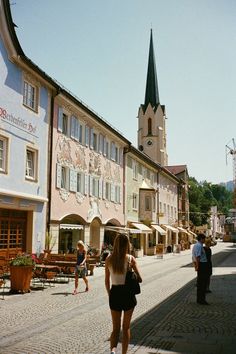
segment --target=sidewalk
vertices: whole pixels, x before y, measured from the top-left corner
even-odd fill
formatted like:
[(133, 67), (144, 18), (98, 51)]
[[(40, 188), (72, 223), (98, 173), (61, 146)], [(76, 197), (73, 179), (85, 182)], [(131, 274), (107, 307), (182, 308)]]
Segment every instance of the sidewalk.
[(155, 308), (134, 322), (132, 326), (132, 334), (131, 345), (129, 353), (142, 354), (152, 354), (156, 353), (169, 354), (232, 354), (236, 352), (236, 245), (230, 243), (224, 252), (213, 255), (213, 275), (211, 281), (211, 287), (212, 293), (207, 295), (207, 301), (211, 304), (208, 306), (198, 305), (196, 302), (196, 292), (195, 279)]

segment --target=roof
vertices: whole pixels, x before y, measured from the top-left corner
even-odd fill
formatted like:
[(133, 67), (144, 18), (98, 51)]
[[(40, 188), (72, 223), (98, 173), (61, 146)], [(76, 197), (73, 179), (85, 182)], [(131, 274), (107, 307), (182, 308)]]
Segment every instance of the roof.
[(176, 175), (183, 172), (187, 170), (187, 165), (176, 165), (172, 166), (165, 166), (165, 168), (175, 175)]
[(153, 45), (152, 31), (151, 29), (150, 42), (149, 51), (148, 68), (147, 72), (146, 89), (145, 96), (144, 109), (146, 110), (147, 107), (149, 102), (155, 111), (156, 109), (160, 103), (159, 96), (158, 86), (156, 69), (155, 60), (154, 50)]

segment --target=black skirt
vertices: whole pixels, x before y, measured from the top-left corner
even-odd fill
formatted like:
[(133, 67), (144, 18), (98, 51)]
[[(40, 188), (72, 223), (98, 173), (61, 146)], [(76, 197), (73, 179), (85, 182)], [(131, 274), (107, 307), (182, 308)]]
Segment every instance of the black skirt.
[(111, 310), (118, 311), (127, 311), (135, 307), (137, 303), (137, 301), (135, 295), (131, 294), (129, 290), (125, 285), (112, 285), (112, 287), (110, 291), (109, 300), (109, 305)]

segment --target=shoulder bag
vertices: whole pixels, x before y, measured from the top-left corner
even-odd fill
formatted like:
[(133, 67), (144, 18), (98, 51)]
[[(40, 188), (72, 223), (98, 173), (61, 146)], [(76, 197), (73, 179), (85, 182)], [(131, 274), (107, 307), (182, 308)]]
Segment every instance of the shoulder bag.
[(140, 283), (139, 285), (137, 274), (133, 271), (130, 261), (130, 257), (129, 255), (128, 262), (126, 275), (125, 284), (126, 286), (132, 294), (136, 295), (141, 293)]

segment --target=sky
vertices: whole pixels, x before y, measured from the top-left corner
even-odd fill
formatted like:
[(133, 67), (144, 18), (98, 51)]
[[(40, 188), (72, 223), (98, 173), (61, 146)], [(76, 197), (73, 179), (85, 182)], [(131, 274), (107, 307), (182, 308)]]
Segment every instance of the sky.
[(189, 175), (200, 181), (206, 180), (213, 183), (219, 183), (233, 179), (232, 157), (228, 155), (228, 162), (226, 166), (226, 144), (232, 147), (232, 138), (236, 138), (236, 0), (66, 0), (10, 0), (13, 19), (17, 27), (16, 32), (24, 53), (50, 76), (58, 81), (118, 130), (137, 148), (138, 108), (144, 102), (150, 35), (152, 27), (159, 90), (160, 102), (166, 106), (167, 118), (167, 150), (169, 158), (169, 165), (187, 164)]

